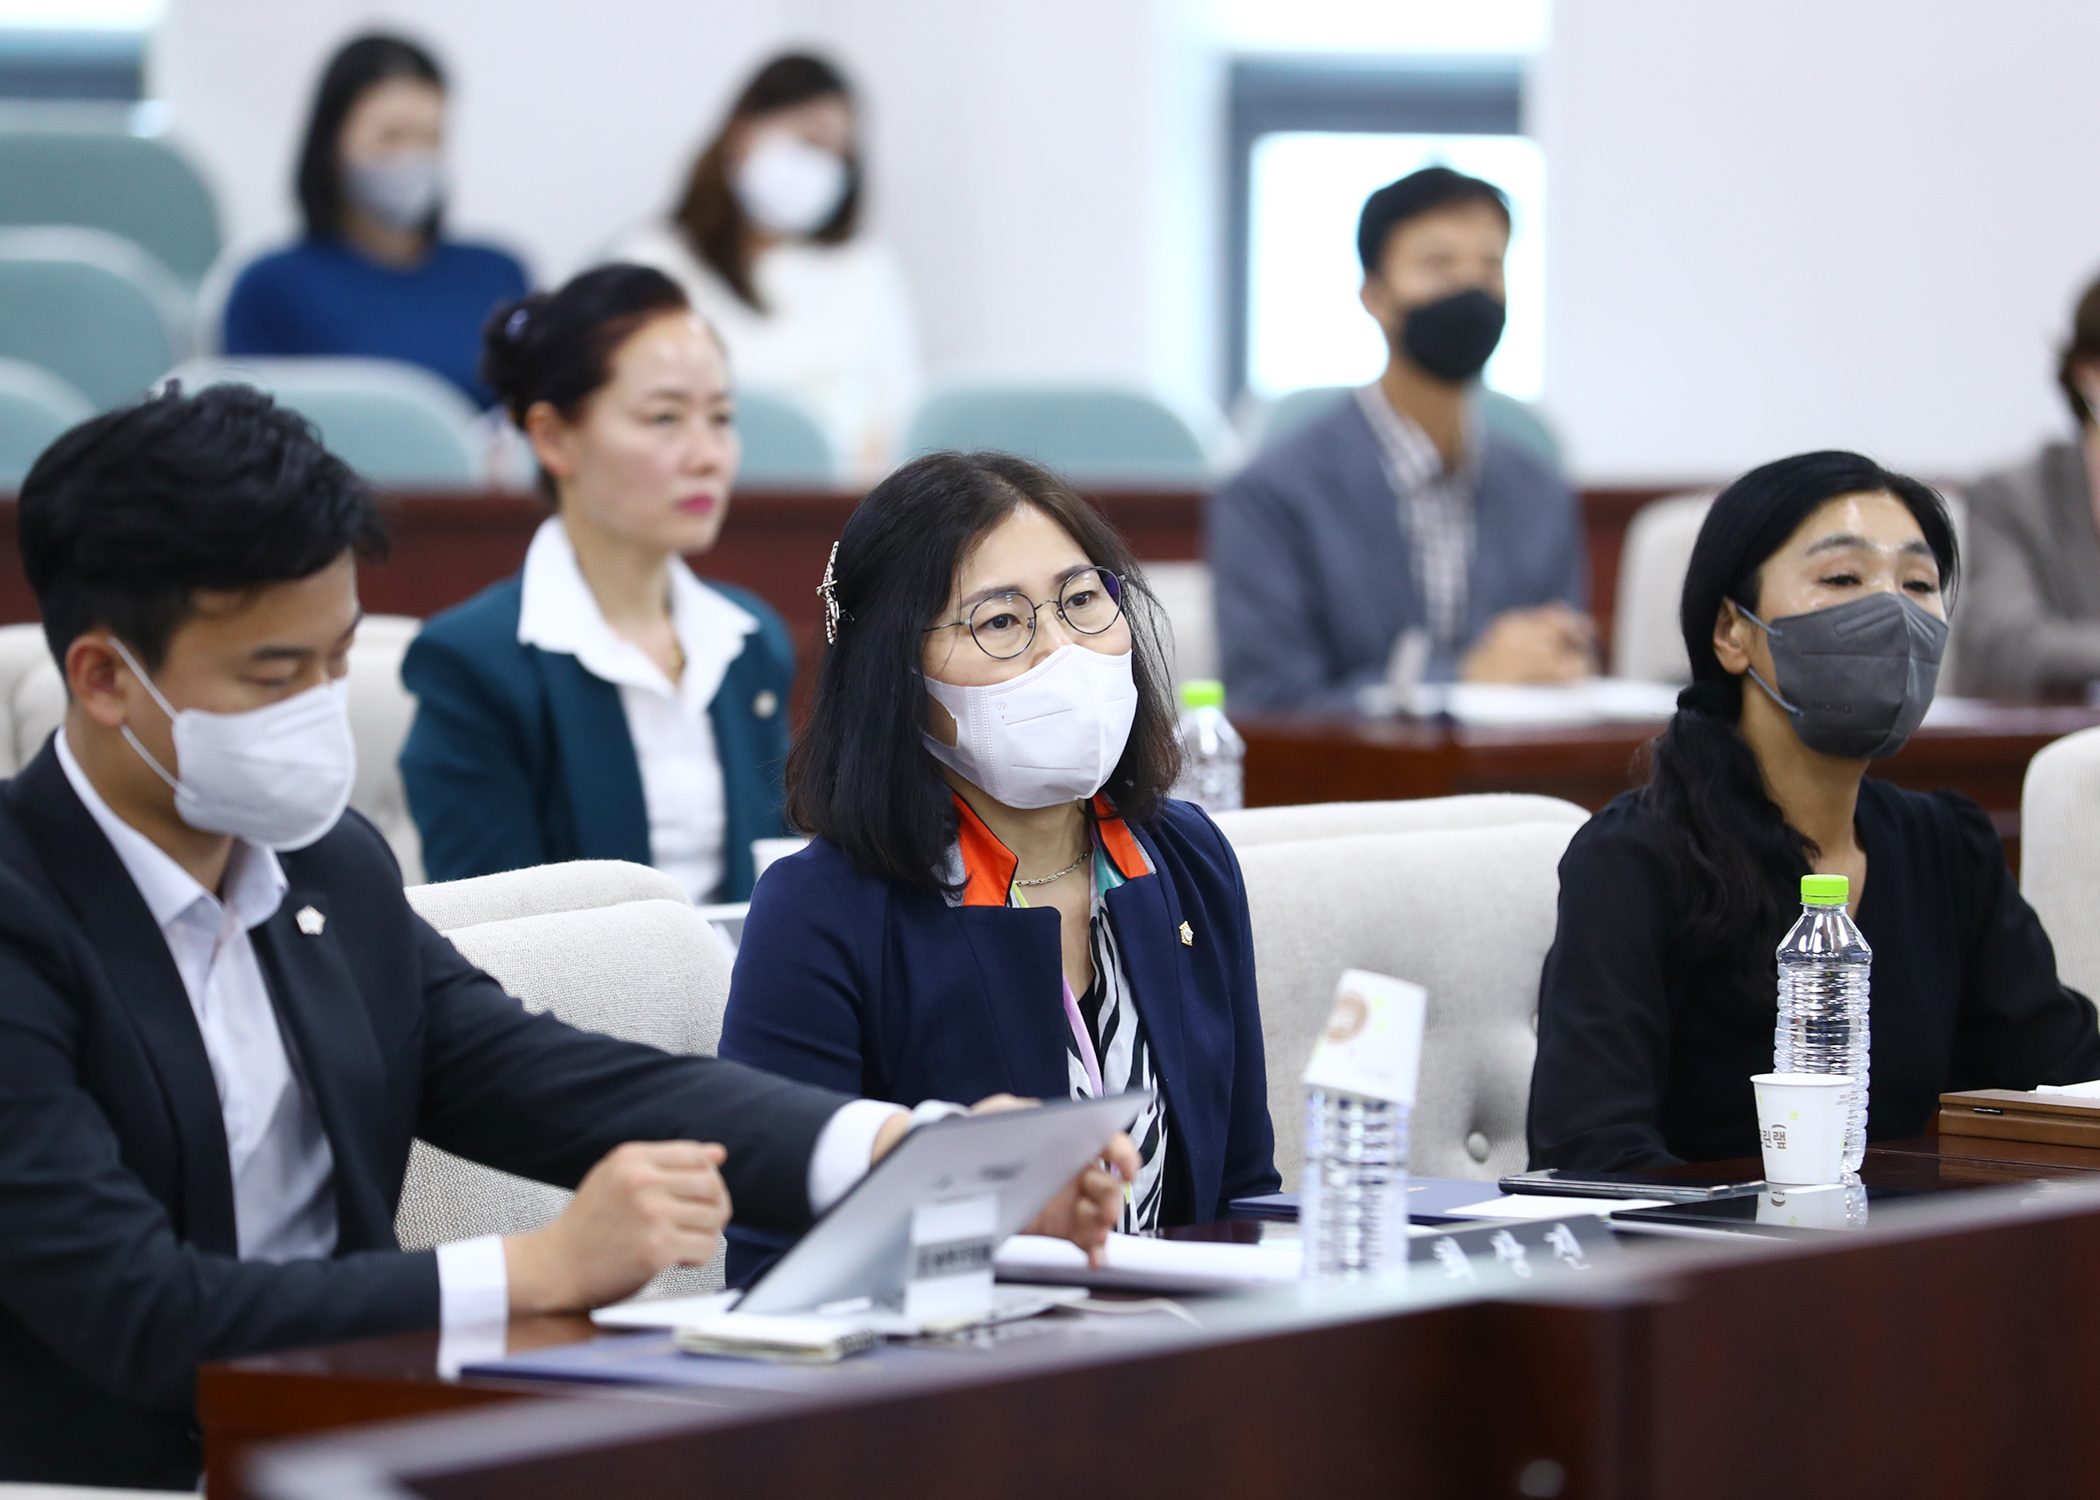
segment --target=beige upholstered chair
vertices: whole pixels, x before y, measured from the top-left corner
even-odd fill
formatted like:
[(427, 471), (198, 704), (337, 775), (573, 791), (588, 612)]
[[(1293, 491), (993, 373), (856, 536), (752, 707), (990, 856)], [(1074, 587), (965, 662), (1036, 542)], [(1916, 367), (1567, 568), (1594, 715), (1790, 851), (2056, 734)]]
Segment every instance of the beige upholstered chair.
[(1211, 571), (1207, 563), (1196, 561), (1145, 563), (1143, 572), (1166, 617), (1170, 637), (1168, 644), (1173, 682), (1219, 678), (1220, 666), (1216, 635)]
[(1710, 491), (1655, 500), (1640, 508), (1629, 525), (1620, 558), (1613, 627), (1612, 672), (1615, 677), (1670, 683), (1689, 683), (1690, 673), (1678, 619), (1681, 596), (1693, 547), (1714, 495)]
[[(530, 1010), (551, 1012), (570, 1024), (682, 1054), (713, 1055), (718, 1041), (730, 974), (730, 956), (704, 918), (678, 894), (677, 899), (620, 900), (456, 927), (446, 934), (464, 955), (498, 980)], [(491, 1233), (514, 1234), (538, 1228), (559, 1213), (571, 1196), (562, 1190), (470, 1163), (419, 1141), (414, 1143), (395, 1226), (405, 1248), (418, 1248)], [(723, 1284), (720, 1254), (710, 1268), (668, 1271), (651, 1285), (658, 1293), (716, 1290)], [(470, 883), (511, 881), (510, 875)]]
[(415, 713), (415, 701), (400, 682), (401, 659), (422, 622), (410, 616), (368, 615), (360, 622), (349, 665), (349, 707), (359, 766), (350, 804), (372, 821), (388, 842), (402, 868), (405, 884), (416, 884), (423, 880), (419, 835), (409, 812), (397, 760)]
[(616, 860), (581, 860), (534, 867), (475, 878), (409, 887), (406, 893), (410, 904), (441, 933), (547, 914), (605, 908), (633, 902), (668, 901), (689, 904), (683, 888), (674, 877), (645, 865)]
[(1326, 803), (1255, 808), (1214, 814), (1215, 820), (1238, 851), (1281, 842), (1375, 834), (1403, 833), (1539, 822), (1583, 823), (1590, 814), (1577, 804), (1546, 796), (1512, 793), (1491, 793), (1380, 802)]
[(1526, 1165), (1525, 1126), (1541, 965), (1555, 930), (1559, 860), (1577, 824), (1557, 821), (1265, 844), (1241, 851), (1250, 905), (1278, 1169), (1286, 1189), (1297, 1188), (1303, 1156), (1304, 1103), (1301, 1076), (1345, 968), (1362, 968), (1413, 981), (1429, 990), (1418, 1099), (1411, 1122), (1411, 1169), (1419, 1175), (1490, 1180)]
[(2100, 1000), (2100, 729), (2091, 729), (2066, 736), (2045, 747), (2031, 760), (2025, 776), (2021, 813), (2021, 886), (2027, 899), (2037, 912), (2055, 948), (2058, 972), (2065, 983)]
[[(40, 623), (0, 625), (0, 775), (14, 775), (26, 760), (19, 741), (16, 701), (25, 683), (38, 673), (39, 668), (49, 671), (53, 685), (57, 684), (57, 673), (51, 668), (49, 652)], [(28, 750), (32, 756), (40, 740)]]

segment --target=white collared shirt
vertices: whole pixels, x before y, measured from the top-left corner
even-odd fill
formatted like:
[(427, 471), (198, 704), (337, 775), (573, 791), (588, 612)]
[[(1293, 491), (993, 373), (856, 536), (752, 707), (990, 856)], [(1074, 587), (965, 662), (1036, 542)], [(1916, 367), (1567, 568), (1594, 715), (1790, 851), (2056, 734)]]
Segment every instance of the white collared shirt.
[[(123, 864), (169, 947), (198, 1025), (221, 1104), (232, 1186), (239, 1258), (277, 1262), (332, 1257), (338, 1232), (332, 1151), (307, 1083), (298, 1075), (260, 969), (249, 932), (275, 914), (289, 885), (272, 850), (235, 838), (220, 897), (208, 891), (166, 853), (112, 810), (80, 767), (61, 728), (55, 748), (68, 782)], [(508, 1287), (501, 1238), (489, 1236), (438, 1247), (442, 1326), (449, 1328), (503, 1319), (507, 1315)]]
[(281, 1261), (332, 1256), (336, 1247), (337, 1223), (332, 1153), (309, 1089), (292, 1064), (249, 934), (279, 908), (288, 883), (272, 850), (236, 838), (219, 897), (206, 889), (164, 851), (113, 812), (81, 769), (62, 730), (57, 738), (57, 757), (73, 789), (122, 862), (167, 943), (196, 1019), (220, 1100), (229, 1160), (239, 1256), (245, 1260)]
[(561, 519), (544, 521), (532, 541), (522, 571), (518, 640), (543, 650), (571, 655), (591, 674), (618, 687), (641, 778), (650, 832), (651, 864), (678, 879), (696, 903), (712, 900), (725, 874), (726, 801), (724, 779), (708, 709), (730, 667), (760, 624), (756, 617), (698, 579), (682, 560), (667, 563), (672, 628), (686, 661), (682, 676), (675, 685), (641, 647), (612, 630), (581, 572)]
[(1392, 405), (1379, 381), (1358, 389), (1358, 401), (1379, 445), (1382, 462), (1398, 502), (1403, 533), (1409, 537), (1416, 575), (1433, 644), (1448, 651), (1462, 647), (1469, 600), (1471, 567), (1476, 543), (1473, 497), (1478, 480), (1481, 436), (1477, 414), (1469, 403), (1463, 449), (1458, 464), (1448, 468), (1434, 442), (1419, 425)]

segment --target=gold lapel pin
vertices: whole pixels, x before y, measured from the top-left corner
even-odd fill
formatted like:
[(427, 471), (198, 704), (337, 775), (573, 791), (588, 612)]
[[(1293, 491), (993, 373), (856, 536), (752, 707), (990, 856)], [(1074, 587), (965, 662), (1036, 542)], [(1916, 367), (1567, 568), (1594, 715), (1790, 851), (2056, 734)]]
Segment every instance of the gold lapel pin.
[(1193, 934), (1190, 925), (1186, 920), (1179, 925), (1179, 934), (1181, 943), (1185, 946), (1193, 946)]
[(309, 905), (300, 909), (296, 915), (296, 921), (301, 933), (310, 936), (318, 936), (324, 931), (326, 916), (314, 906)]

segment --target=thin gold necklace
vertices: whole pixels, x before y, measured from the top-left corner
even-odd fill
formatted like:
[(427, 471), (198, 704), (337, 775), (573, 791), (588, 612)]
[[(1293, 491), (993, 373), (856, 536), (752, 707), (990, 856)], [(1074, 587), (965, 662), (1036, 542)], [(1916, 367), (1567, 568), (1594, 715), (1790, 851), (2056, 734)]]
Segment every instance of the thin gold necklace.
[(1053, 875), (1027, 880), (1014, 880), (1013, 884), (1020, 887), (1036, 887), (1053, 883), (1073, 873), (1090, 857), (1092, 851), (1090, 847), (1069, 865)]

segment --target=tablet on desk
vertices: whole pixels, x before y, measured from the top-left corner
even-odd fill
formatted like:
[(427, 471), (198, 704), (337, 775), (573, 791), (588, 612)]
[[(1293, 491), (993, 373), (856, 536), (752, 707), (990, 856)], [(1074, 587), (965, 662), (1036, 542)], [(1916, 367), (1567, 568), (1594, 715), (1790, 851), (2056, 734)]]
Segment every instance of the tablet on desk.
[[(789, 1314), (841, 1309), (884, 1332), (912, 1332), (900, 1322), (907, 1282), (914, 1211), (925, 1205), (996, 1193), (992, 1245), (1018, 1232), (1121, 1131), (1127, 1131), (1153, 1096), (1147, 1090), (1098, 1099), (1055, 1101), (1035, 1107), (947, 1119), (913, 1130), (741, 1295), (624, 1303), (592, 1315), (602, 1327), (667, 1327), (722, 1313)], [(1007, 1304), (1027, 1300), (1031, 1313), (1049, 1305), (1042, 1288), (1001, 1290)], [(1021, 1316), (1019, 1306), (995, 1307), (994, 1316)]]

